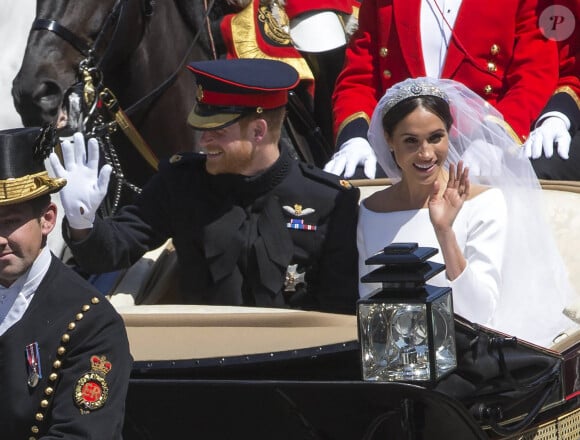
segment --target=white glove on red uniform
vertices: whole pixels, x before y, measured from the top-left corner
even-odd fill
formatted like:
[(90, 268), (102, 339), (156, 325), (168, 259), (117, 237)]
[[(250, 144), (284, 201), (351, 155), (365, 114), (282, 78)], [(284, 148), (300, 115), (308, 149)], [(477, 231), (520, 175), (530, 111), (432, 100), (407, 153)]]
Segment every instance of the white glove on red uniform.
[(339, 176), (343, 174), (347, 179), (353, 176), (358, 165), (364, 165), (364, 173), (368, 179), (375, 179), (377, 159), (375, 154), (367, 139), (360, 137), (355, 137), (344, 142), (328, 163), (325, 165), (324, 170)]
[(89, 139), (87, 151), (85, 149), (84, 136), (80, 133), (75, 133), (72, 141), (66, 140), (61, 143), (64, 168), (55, 152), (49, 156), (50, 163), (57, 177), (67, 179), (67, 184), (60, 190), (60, 196), (64, 211), (71, 228), (76, 229), (88, 229), (92, 228), (97, 210), (106, 194), (112, 169), (110, 165), (104, 165), (99, 172), (98, 168), (99, 156), (99, 146), (96, 139)]
[(568, 129), (564, 120), (557, 116), (550, 116), (544, 120), (541, 124), (531, 132), (529, 137), (523, 145), (527, 158), (538, 159), (542, 154), (542, 150), (546, 158), (551, 158), (553, 154), (554, 144), (556, 144), (559, 156), (564, 159), (568, 159), (571, 139)]

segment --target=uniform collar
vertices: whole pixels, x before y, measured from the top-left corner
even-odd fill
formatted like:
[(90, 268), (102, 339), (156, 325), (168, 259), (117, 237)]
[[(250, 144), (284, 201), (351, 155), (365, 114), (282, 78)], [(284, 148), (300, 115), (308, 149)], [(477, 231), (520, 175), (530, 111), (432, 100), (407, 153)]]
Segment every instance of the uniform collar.
[(51, 261), (51, 253), (46, 245), (41, 251), (27, 272), (14, 281), (11, 286), (7, 287), (0, 286), (0, 292), (4, 293), (13, 292), (13, 291), (21, 293), (26, 298), (32, 295), (39, 285), (49, 268)]
[(287, 176), (294, 160), (285, 146), (281, 146), (281, 152), (279, 157), (272, 166), (260, 174), (253, 176), (247, 176), (228, 174), (210, 176), (211, 183), (221, 194), (228, 194), (233, 198), (247, 201), (251, 201), (255, 198), (270, 191), (281, 183)]

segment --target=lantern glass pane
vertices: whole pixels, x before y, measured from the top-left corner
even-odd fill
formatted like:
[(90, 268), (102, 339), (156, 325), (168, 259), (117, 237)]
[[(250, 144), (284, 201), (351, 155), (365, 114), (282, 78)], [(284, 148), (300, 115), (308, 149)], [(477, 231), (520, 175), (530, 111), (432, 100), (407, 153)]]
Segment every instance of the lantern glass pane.
[(457, 366), (453, 312), (451, 291), (434, 300), (431, 307), (433, 330), (433, 345), (435, 352), (435, 365), (437, 379)]
[(371, 381), (419, 381), (430, 380), (429, 345), (427, 323), (427, 309), (426, 304), (417, 303), (411, 304), (396, 303), (392, 304), (384, 303), (360, 303), (359, 308), (359, 320), (362, 356), (363, 379)]

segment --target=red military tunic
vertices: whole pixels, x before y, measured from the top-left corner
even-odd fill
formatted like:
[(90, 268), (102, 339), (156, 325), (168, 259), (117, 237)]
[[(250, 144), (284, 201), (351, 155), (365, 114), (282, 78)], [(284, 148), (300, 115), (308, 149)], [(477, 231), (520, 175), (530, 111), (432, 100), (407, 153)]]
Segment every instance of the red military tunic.
[(305, 13), (315, 11), (332, 10), (347, 15), (353, 13), (353, 8), (357, 2), (354, 0), (286, 0), (284, 8), (289, 18), (291, 19)]
[[(556, 87), (557, 75), (557, 52), (555, 43), (545, 38), (538, 27), (538, 15), (544, 0), (463, 0), (456, 20), (441, 77), (456, 80), (463, 83), (483, 97), (500, 111), (520, 139), (525, 139), (532, 124)], [(345, 67), (338, 78), (333, 97), (334, 125), (338, 145), (354, 136), (366, 136), (369, 119), (378, 100), (390, 86), (407, 78), (426, 76), (420, 33), (420, 0), (363, 0), (359, 14), (359, 29), (353, 36), (347, 49)]]

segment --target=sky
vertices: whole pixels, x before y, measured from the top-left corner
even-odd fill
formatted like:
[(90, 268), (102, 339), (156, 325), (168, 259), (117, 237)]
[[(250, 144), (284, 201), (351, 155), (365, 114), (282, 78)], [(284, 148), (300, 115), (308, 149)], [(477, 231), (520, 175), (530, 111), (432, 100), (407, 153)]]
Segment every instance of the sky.
[(14, 108), (13, 101), (11, 94), (12, 82), (19, 69), (24, 53), (27, 38), (35, 13), (35, 0), (20, 0), (16, 1), (6, 0), (0, 0), (2, 12), (0, 16), (0, 41), (3, 45), (0, 55), (0, 129), (13, 128), (22, 126), (21, 120)]

